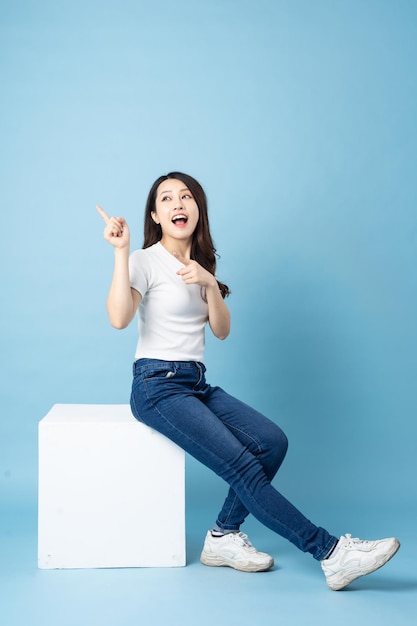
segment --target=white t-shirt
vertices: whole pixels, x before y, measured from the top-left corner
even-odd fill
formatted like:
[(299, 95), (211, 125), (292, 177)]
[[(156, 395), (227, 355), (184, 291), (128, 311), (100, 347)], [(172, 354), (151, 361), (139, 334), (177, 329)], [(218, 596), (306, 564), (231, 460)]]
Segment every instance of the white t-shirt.
[(183, 267), (182, 263), (171, 254), (159, 242), (148, 248), (135, 250), (130, 256), (129, 263), (130, 283), (143, 297), (138, 309), (138, 320), (139, 338), (134, 359), (145, 358), (152, 358), (171, 361), (194, 361), (203, 362), (205, 339), (205, 328), (208, 318), (208, 306), (201, 296), (201, 289), (199, 285), (187, 285), (176, 272)]

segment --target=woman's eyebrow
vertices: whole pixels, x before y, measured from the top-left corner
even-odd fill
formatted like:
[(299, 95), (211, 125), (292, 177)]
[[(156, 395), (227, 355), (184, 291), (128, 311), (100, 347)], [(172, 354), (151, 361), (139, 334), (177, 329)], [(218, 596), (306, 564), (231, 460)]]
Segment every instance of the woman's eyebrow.
[[(173, 193), (173, 191), (171, 190), (165, 190), (161, 191), (159, 195), (162, 195), (166, 193)], [(183, 188), (185, 189), (180, 189), (179, 192), (189, 191), (189, 189), (187, 188)]]

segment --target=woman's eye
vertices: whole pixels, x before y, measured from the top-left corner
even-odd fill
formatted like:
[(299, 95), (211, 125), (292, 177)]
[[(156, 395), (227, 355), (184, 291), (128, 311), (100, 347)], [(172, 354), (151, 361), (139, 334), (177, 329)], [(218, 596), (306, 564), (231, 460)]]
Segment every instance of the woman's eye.
[(170, 199), (170, 197), (168, 196), (164, 196), (163, 198), (162, 196), (162, 201), (165, 201)]
[(193, 197), (189, 194), (185, 194), (181, 197), (184, 199), (190, 199)]

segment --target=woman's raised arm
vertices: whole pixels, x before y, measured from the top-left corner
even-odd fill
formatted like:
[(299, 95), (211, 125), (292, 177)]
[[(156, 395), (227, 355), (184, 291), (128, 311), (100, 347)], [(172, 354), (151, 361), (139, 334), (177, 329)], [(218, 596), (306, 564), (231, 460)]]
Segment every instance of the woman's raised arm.
[(114, 248), (115, 260), (113, 275), (111, 284), (107, 300), (107, 310), (110, 322), (112, 326), (118, 329), (126, 328), (132, 320), (141, 301), (141, 294), (130, 286), (129, 273), (130, 235), (129, 229), (126, 221), (120, 217), (109, 217), (107, 213), (97, 204), (97, 211), (105, 222), (104, 237)]

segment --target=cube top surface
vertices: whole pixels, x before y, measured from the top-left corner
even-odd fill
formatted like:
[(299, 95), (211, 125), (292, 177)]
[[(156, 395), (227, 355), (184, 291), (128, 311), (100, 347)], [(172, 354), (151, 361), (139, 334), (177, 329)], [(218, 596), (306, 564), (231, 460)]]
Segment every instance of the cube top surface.
[(85, 423), (90, 422), (94, 423), (98, 422), (119, 423), (135, 423), (136, 421), (131, 412), (129, 404), (100, 405), (96, 404), (55, 404), (40, 422), (45, 424), (50, 423)]

